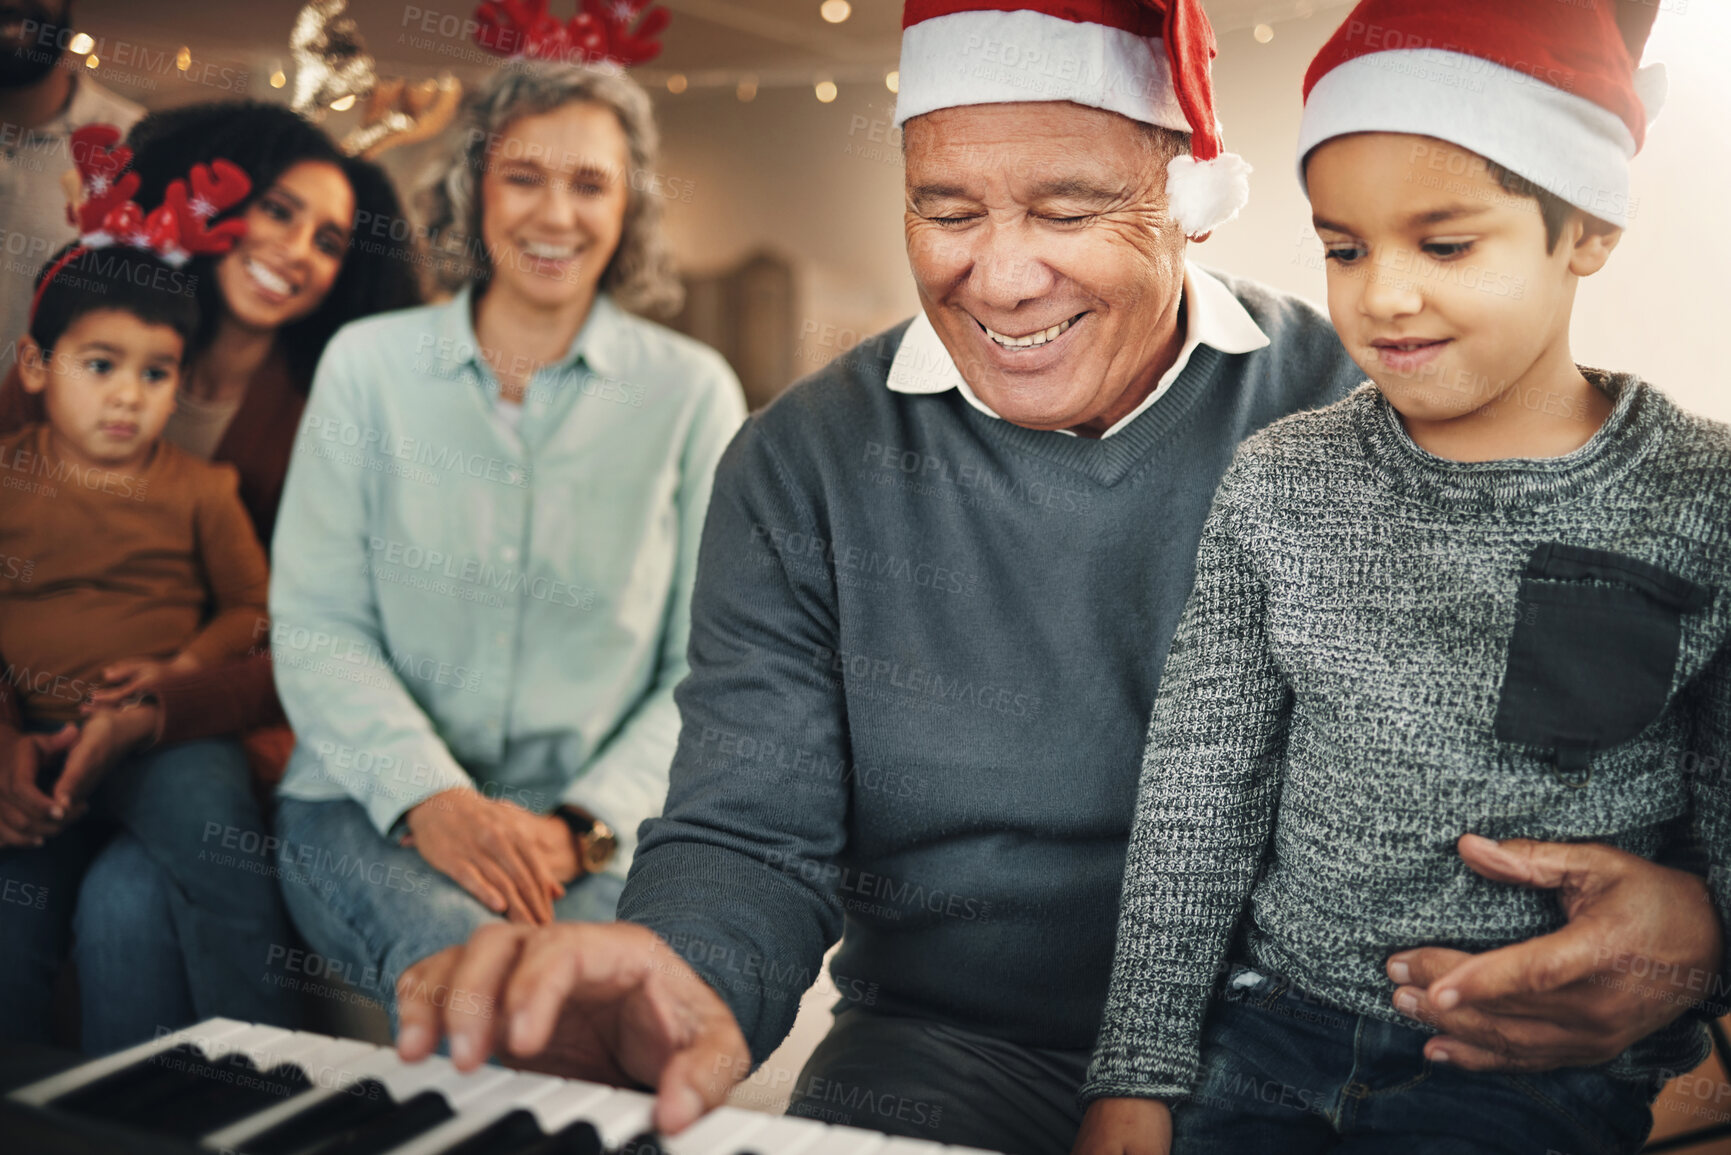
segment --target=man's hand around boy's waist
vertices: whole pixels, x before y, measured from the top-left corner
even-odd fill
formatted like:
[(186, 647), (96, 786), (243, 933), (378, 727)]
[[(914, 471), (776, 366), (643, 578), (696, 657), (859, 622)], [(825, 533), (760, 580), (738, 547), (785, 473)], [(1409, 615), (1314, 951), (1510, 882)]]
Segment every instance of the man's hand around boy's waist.
[(1468, 834), (1458, 844), (1463, 859), (1478, 873), (1501, 883), (1556, 890), (1569, 923), (1551, 934), (1478, 955), (1429, 946), (1392, 955), (1386, 970), (1397, 986), (1396, 1008), (1443, 1031), (1425, 1043), (1426, 1057), (1471, 1070), (1540, 1070), (1605, 1063), (1702, 1002), (1720, 1000), (1723, 930), (1702, 879), (1603, 845), (1508, 840), (1500, 843)]

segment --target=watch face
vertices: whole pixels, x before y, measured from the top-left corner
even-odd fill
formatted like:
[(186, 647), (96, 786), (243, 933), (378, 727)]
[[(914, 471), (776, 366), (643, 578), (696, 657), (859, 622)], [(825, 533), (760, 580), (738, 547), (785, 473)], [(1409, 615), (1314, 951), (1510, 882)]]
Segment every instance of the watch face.
[(601, 870), (611, 859), (617, 848), (617, 841), (615, 836), (603, 826), (600, 831), (587, 840), (585, 848), (585, 869), (590, 872)]

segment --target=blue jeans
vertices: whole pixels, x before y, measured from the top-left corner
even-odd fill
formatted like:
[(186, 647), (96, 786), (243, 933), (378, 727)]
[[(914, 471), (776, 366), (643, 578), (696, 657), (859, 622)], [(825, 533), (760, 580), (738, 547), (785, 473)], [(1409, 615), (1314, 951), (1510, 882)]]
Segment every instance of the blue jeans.
[[(323, 980), (337, 978), (372, 998), (389, 1012), (395, 1026), (395, 985), (402, 972), (421, 959), (467, 940), (480, 926), (503, 920), (451, 879), (430, 866), (417, 850), (396, 844), (378, 833), (362, 806), (350, 800), (319, 802), (280, 798), (276, 816), (283, 893), (291, 916), (311, 951), (274, 959), (267, 981), (317, 995), (348, 997), (341, 989)], [(612, 921), (624, 880), (606, 873), (579, 878), (553, 906), (557, 921)]]
[(1568, 1068), (1540, 1074), (1488, 1074), (1431, 1064), (1421, 1053), (1428, 1034), (1412, 1027), (1339, 1011), (1300, 993), (1286, 980), (1234, 966), (1204, 1025), (1201, 1077), (1196, 1093), (1174, 1110), (1174, 1155), (1230, 1155), (1264, 1151), (1292, 1155), (1334, 1151), (1344, 1155), (1542, 1155), (1547, 1151), (1579, 1155), (1623, 1155), (1639, 1151), (1652, 1124), (1650, 1104), (1659, 1086), (1624, 1081), (1592, 1068)]
[(159, 1027), (176, 1028), (215, 1015), (294, 1026), (297, 1005), (291, 997), (259, 982), (264, 960), (289, 939), (287, 918), (264, 846), (265, 826), (253, 792), (243, 750), (232, 740), (207, 740), (152, 749), (115, 765), (96, 790), (87, 816), (40, 847), (0, 852), (0, 894), (27, 884), (40, 896), (32, 906), (0, 905), (0, 1035), (13, 1039), (49, 1042), (52, 981), (70, 949), (79, 973), (83, 1047), (89, 1052), (108, 1052), (153, 1036)]

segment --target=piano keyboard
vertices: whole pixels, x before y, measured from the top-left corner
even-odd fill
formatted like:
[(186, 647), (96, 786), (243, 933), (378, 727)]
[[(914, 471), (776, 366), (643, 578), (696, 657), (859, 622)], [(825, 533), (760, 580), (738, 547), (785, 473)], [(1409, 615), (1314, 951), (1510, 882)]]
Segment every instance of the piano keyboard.
[[(30, 1084), (7, 1095), (0, 1133), (29, 1134), (36, 1145), (5, 1149), (247, 1155), (809, 1155), (990, 1155), (977, 1150), (722, 1106), (677, 1137), (652, 1135), (652, 1096), (642, 1092), (488, 1066), (464, 1075), (441, 1055), (407, 1065), (388, 1047), (216, 1018)], [(68, 1137), (63, 1148), (47, 1141), (62, 1124)], [(116, 1141), (123, 1136), (138, 1136), (136, 1148)]]

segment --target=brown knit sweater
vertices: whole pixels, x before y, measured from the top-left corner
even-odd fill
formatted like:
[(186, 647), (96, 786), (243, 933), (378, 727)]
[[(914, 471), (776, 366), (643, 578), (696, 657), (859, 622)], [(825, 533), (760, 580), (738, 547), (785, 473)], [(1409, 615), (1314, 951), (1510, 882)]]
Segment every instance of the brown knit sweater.
[(101, 671), (109, 663), (129, 657), (194, 658), (202, 668), (233, 661), (257, 644), (266, 627), (267, 562), (238, 496), (238, 477), (233, 467), (200, 460), (166, 442), (158, 442), (145, 468), (132, 474), (79, 465), (58, 455), (48, 425), (36, 423), (0, 438), (0, 486), (7, 492), (0, 504), (0, 661), (6, 673), (0, 689), (30, 721), (78, 721), (81, 702), (103, 682)]
[[(294, 743), (275, 693), (268, 646), (260, 645), (247, 657), (169, 678), (154, 691), (162, 713), (157, 742), (169, 743), (223, 735), (246, 734), (250, 761), (263, 786), (279, 778)], [(295, 434), (306, 399), (305, 382), (296, 380), (281, 357), (272, 357), (251, 380), (241, 405), (212, 456), (213, 461), (231, 463), (239, 473), (239, 493), (261, 543), (268, 548)], [(39, 398), (23, 391), (15, 366), (0, 387), (0, 435), (43, 418)], [(0, 724), (18, 722), (9, 701), (0, 700)]]

